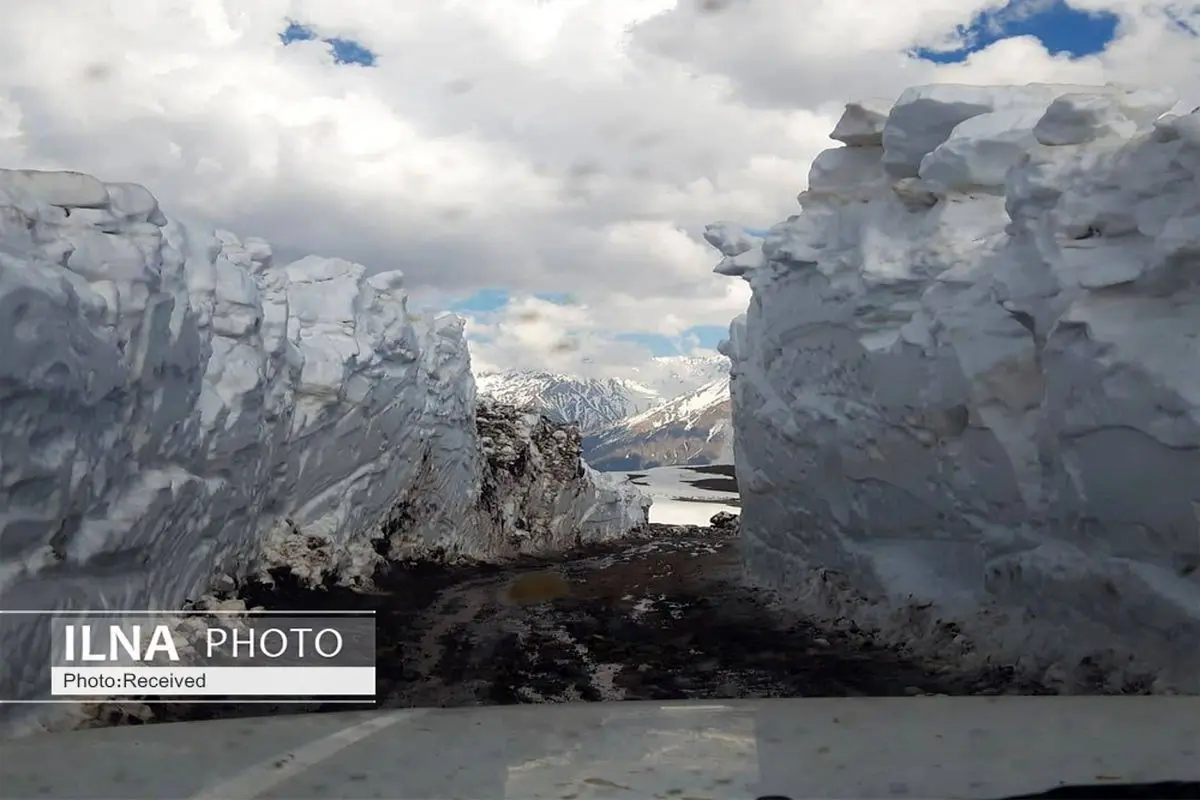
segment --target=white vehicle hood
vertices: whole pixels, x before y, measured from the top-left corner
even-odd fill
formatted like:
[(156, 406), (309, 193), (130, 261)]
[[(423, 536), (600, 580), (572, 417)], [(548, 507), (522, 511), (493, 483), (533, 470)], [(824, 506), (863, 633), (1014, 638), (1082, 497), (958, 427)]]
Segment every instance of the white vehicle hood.
[(1074, 784), (1200, 780), (1200, 698), (1168, 697), (923, 697), (659, 703), (638, 702), (333, 713), (116, 728), (40, 735), (5, 743), (0, 752), (0, 785), (8, 797), (249, 799), (276, 798), (500, 799), (683, 798), (722, 800), (776, 796), (791, 798), (1002, 798)]

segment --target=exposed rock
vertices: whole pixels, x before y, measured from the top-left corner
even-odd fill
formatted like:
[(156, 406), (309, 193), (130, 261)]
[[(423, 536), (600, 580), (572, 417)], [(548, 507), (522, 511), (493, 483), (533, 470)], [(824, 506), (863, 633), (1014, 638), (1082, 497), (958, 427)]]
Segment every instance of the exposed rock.
[(739, 516), (728, 512), (717, 512), (711, 519), (711, 526), (718, 529), (737, 529)]

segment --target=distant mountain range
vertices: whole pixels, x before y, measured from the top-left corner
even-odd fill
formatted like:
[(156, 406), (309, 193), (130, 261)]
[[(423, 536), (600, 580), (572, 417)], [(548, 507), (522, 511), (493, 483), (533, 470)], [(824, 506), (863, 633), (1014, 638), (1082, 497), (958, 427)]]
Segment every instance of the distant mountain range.
[(728, 377), (724, 377), (648, 410), (631, 416), (605, 430), (583, 438), (584, 459), (598, 469), (611, 470), (632, 470), (669, 465), (701, 465), (732, 462), (731, 410)]
[(553, 372), (514, 370), (481, 375), (476, 378), (478, 392), (501, 402), (536, 410), (556, 422), (578, 424), (581, 433), (586, 434), (604, 429), (631, 415), (658, 405), (663, 401), (661, 396), (651, 388), (629, 381), (614, 379), (586, 379)]
[(731, 461), (730, 413), (728, 383), (729, 362), (724, 356), (660, 357), (645, 369), (635, 371), (633, 378), (593, 379), (543, 371), (517, 370), (479, 374), (476, 378), (479, 393), (513, 405), (533, 409), (558, 422), (577, 424), (584, 437), (584, 458), (597, 469), (616, 470), (678, 464), (695, 465)]

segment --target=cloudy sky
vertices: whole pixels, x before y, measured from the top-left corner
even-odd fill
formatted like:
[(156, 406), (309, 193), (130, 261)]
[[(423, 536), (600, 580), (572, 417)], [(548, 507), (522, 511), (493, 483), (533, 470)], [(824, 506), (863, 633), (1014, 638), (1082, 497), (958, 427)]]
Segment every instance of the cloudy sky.
[(1114, 81), (1176, 88), (1190, 108), (1200, 104), (1200, 7), (1191, 0), (1011, 0), (534, 0), (41, 0), (7, 3), (0, 32), (0, 167), (74, 169), (150, 187), (169, 214), (267, 238), (283, 259), (313, 253), (356, 259), (373, 270), (404, 270), (416, 307), (452, 308), (467, 316), (477, 367), (537, 366), (589, 372), (623, 370), (656, 355), (712, 347), (747, 300), (744, 283), (711, 274), (716, 257), (697, 236), (705, 223), (723, 218), (762, 227), (792, 213), (813, 155), (832, 144), (827, 138), (844, 101), (868, 95), (893, 99), (907, 85), (932, 82)]

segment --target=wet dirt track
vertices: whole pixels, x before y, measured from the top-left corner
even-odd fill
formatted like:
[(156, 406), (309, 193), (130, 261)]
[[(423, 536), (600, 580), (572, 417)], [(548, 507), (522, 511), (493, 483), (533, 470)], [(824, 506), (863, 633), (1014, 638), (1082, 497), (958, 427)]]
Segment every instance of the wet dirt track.
[[(376, 610), (379, 698), (384, 707), (439, 706), (613, 700), (958, 694), (1041, 693), (1040, 687), (1018, 684), (1003, 669), (967, 675), (949, 665), (919, 664), (895, 650), (876, 645), (865, 632), (823, 630), (774, 607), (768, 598), (741, 584), (735, 529), (654, 525), (618, 545), (598, 546), (551, 561), (530, 560), (517, 565), (450, 567), (428, 564), (397, 565), (379, 579), (380, 593), (364, 595), (342, 590), (311, 591), (258, 587), (241, 592), (247, 603), (276, 609), (369, 608)], [(348, 708), (326, 705), (269, 707), (203, 706), (157, 707), (157, 721)], [(551, 570), (563, 577), (568, 591), (564, 596), (524, 605), (509, 600), (514, 581)]]
[(906, 660), (900, 653), (873, 646), (867, 636), (825, 632), (772, 608), (766, 599), (740, 586), (738, 557), (732, 531), (680, 528), (617, 552), (592, 554), (557, 565), (571, 590), (567, 596), (538, 604), (521, 606), (505, 602), (506, 587), (519, 578), (510, 572), (473, 579), (446, 588), (418, 620), (419, 640), (406, 647), (405, 671), (414, 680), (393, 689), (389, 701), (404, 705), (430, 705), (632, 699), (703, 699), (745, 697), (888, 695), (998, 691), (1007, 688), (999, 674), (950, 678)]

